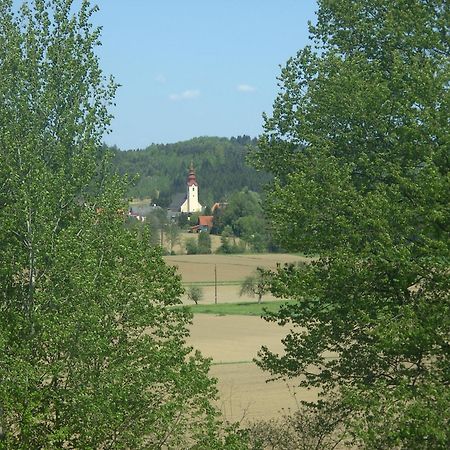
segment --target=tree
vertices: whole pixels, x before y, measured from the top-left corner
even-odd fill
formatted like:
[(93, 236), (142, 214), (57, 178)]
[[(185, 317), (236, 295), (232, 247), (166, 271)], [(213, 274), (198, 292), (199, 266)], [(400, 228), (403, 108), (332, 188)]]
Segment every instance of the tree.
[(176, 221), (180, 229), (184, 229), (188, 227), (189, 224), (188, 215), (184, 213), (180, 213), (176, 218)]
[(280, 450), (312, 450), (310, 449), (331, 450), (336, 449), (342, 442), (345, 437), (345, 428), (343, 424), (343, 418), (339, 406), (335, 409), (333, 404), (326, 408), (311, 407), (300, 404), (298, 408), (294, 413), (270, 420), (263, 420), (250, 423), (249, 430), (251, 446), (253, 450), (273, 449)]
[(190, 238), (185, 241), (186, 253), (189, 255), (198, 253), (198, 246), (196, 241), (194, 238)]
[(214, 137), (199, 137), (187, 141), (170, 144), (153, 144), (142, 150), (131, 150), (127, 151), (111, 148), (114, 155), (113, 164), (119, 173), (131, 175), (139, 174), (134, 183), (130, 185), (128, 195), (132, 197), (152, 198), (154, 202), (161, 206), (168, 206), (170, 199), (177, 193), (184, 192), (186, 176), (189, 169), (190, 160), (194, 161), (197, 172), (201, 176), (199, 200), (202, 205), (211, 205), (217, 201), (221, 201), (233, 193), (242, 189), (246, 186), (253, 191), (260, 192), (264, 183), (270, 179), (266, 173), (258, 172), (245, 162), (248, 151), (248, 145), (256, 145), (256, 139), (251, 139), (247, 141)]
[(235, 223), (235, 227), (241, 237), (241, 239), (249, 245), (252, 251), (259, 253), (267, 250), (267, 239), (266, 224), (263, 218), (255, 216), (246, 216), (238, 219)]
[[(286, 249), (321, 256), (308, 266), (279, 268), (271, 282), (272, 292), (279, 297), (297, 299), (296, 305), (284, 307), (270, 319), (290, 326), (291, 330), (284, 341), (286, 355), (278, 356), (265, 347), (261, 353), (260, 365), (275, 376), (304, 377), (299, 384), (319, 388), (324, 392), (338, 391), (343, 409), (349, 407), (354, 411), (348, 418), (353, 438), (368, 448), (447, 448), (450, 440), (447, 410), (450, 406), (449, 287), (449, 170), (448, 143), (449, 72), (448, 3), (441, 0), (403, 0), (395, 2), (384, 0), (335, 1), (319, 1), (318, 22), (310, 29), (316, 48), (307, 47), (288, 61), (280, 76), (281, 91), (275, 102), (272, 116), (265, 119), (265, 129), (253, 158), (256, 165), (274, 174), (274, 183), (268, 191), (266, 208), (276, 240)], [(327, 351), (337, 358), (325, 358)]]
[(203, 291), (201, 287), (199, 286), (192, 286), (188, 289), (187, 293), (188, 299), (192, 301), (196, 304), (203, 299)]
[[(233, 233), (231, 226), (227, 225), (224, 228), (221, 234), (221, 245), (216, 252), (221, 253), (229, 254), (236, 253), (242, 253), (246, 250), (244, 246), (238, 246), (236, 243), (236, 239)], [(233, 239), (233, 243), (230, 243), (230, 239)]]
[(158, 207), (153, 210), (148, 216), (147, 219), (151, 227), (152, 231), (151, 237), (153, 242), (159, 244), (162, 248), (164, 245), (164, 235), (165, 231), (169, 229), (169, 220), (167, 216), (167, 212), (165, 209)]
[[(239, 192), (235, 192), (231, 197), (226, 207), (222, 208), (218, 208), (214, 211), (213, 230), (214, 233), (222, 233), (223, 230), (230, 227), (234, 236), (241, 238), (250, 247), (252, 251), (259, 252), (267, 250), (268, 235), (266, 222), (263, 216), (262, 204), (261, 197), (255, 192), (245, 189)], [(221, 247), (224, 254), (230, 248), (226, 245)], [(235, 252), (243, 251), (241, 249), (234, 248)]]
[(222, 233), (224, 229), (223, 218), (224, 208), (219, 206), (214, 209), (213, 214), (213, 225), (211, 230), (211, 234), (215, 234), (217, 235)]
[(198, 212), (193, 212), (195, 213), (191, 213), (188, 215), (188, 219), (190, 226), (194, 226), (198, 224), (199, 223), (199, 219), (200, 213)]
[(172, 255), (173, 251), (173, 248), (176, 244), (180, 242), (180, 229), (176, 223), (170, 222), (172, 223), (168, 223), (165, 227), (166, 234), (166, 238), (169, 243), (169, 250)]
[(142, 229), (149, 229), (149, 241), (150, 245), (155, 246), (161, 246), (161, 238), (163, 238), (161, 230), (161, 224), (158, 218), (155, 214), (151, 213), (146, 218), (145, 222), (143, 223), (139, 221), (134, 218), (128, 218), (126, 225), (132, 228)]
[(124, 182), (112, 175), (100, 141), (111, 119), (107, 111), (113, 100), (115, 84), (102, 75), (94, 50), (99, 41), (99, 32), (90, 22), (94, 9), (84, 0), (73, 15), (74, 4), (66, 0), (28, 2), (18, 12), (9, 1), (0, 0), (0, 362), (0, 449), (59, 448), (185, 448), (196, 445), (200, 448), (221, 448), (223, 440), (218, 433), (217, 414), (210, 403), (217, 390), (208, 376), (208, 362), (184, 343), (190, 318), (185, 311), (169, 308), (180, 303), (182, 290), (179, 276), (163, 262), (160, 250), (140, 245), (136, 231), (124, 227)]
[(201, 254), (210, 254), (211, 252), (211, 239), (210, 234), (206, 231), (200, 231), (198, 234), (198, 253)]
[(261, 197), (255, 192), (249, 191), (247, 188), (239, 192), (236, 192), (231, 196), (227, 206), (225, 207), (221, 219), (222, 226), (231, 226), (235, 235), (240, 237), (241, 229), (237, 223), (238, 220), (245, 217), (262, 217)]
[(257, 268), (256, 273), (245, 278), (241, 286), (239, 295), (242, 296), (246, 294), (252, 297), (258, 296), (258, 303), (261, 303), (263, 295), (267, 292), (269, 286), (267, 275), (262, 268)]

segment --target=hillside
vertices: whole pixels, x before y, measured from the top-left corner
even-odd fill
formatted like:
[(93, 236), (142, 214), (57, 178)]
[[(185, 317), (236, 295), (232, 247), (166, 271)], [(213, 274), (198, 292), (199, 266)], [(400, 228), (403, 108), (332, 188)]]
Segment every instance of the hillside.
[(129, 192), (130, 197), (151, 198), (161, 206), (167, 206), (170, 202), (173, 195), (178, 192), (184, 192), (186, 177), (190, 163), (194, 163), (200, 188), (199, 192), (200, 202), (204, 205), (210, 205), (214, 202), (226, 199), (231, 193), (247, 187), (252, 191), (261, 192), (263, 186), (269, 179), (268, 175), (257, 171), (246, 164), (245, 159), (250, 147), (256, 145), (256, 140), (246, 136), (236, 138), (200, 137), (185, 141), (172, 144), (153, 144), (145, 149), (122, 151), (116, 148), (111, 149), (114, 153), (113, 165), (120, 174), (138, 175)]

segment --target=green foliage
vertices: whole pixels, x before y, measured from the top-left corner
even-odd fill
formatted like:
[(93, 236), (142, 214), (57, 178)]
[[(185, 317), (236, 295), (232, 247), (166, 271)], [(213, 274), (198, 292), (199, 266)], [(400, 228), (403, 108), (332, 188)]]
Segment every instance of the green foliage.
[(211, 252), (211, 238), (209, 233), (205, 231), (203, 231), (198, 233), (198, 253), (201, 254), (210, 254)]
[(199, 301), (203, 300), (203, 291), (201, 287), (199, 286), (192, 286), (188, 288), (187, 293), (188, 299), (192, 301), (197, 305)]
[(149, 214), (146, 218), (145, 225), (133, 218), (128, 219), (132, 221), (134, 227), (143, 229), (148, 227), (150, 236), (150, 244), (154, 246), (158, 246), (163, 247), (164, 231), (164, 224), (158, 219), (157, 215), (153, 214)]
[(223, 229), (221, 236), (221, 246), (217, 249), (217, 253), (232, 254), (244, 253), (246, 249), (245, 248), (245, 244), (236, 242), (236, 238), (233, 233), (231, 226), (226, 225)]
[(243, 241), (249, 245), (252, 251), (259, 253), (267, 251), (268, 235), (266, 228), (266, 222), (262, 217), (247, 215), (236, 220), (234, 224), (237, 232)]
[[(156, 207), (145, 215), (145, 222), (143, 223), (134, 218), (128, 218), (127, 222), (127, 226), (140, 230), (148, 230), (149, 234), (149, 238), (147, 242), (155, 246), (160, 246), (165, 251), (170, 253), (173, 249), (173, 247), (179, 240), (177, 233), (176, 225), (169, 222), (166, 211), (162, 208)], [(164, 244), (167, 241), (169, 245), (169, 250), (166, 249)]]
[(232, 431), (219, 434), (216, 413), (210, 403), (217, 393), (214, 384), (208, 377), (208, 362), (185, 344), (190, 317), (185, 311), (170, 308), (180, 303), (181, 283), (174, 270), (165, 265), (158, 250), (141, 243), (150, 239), (146, 228), (124, 227), (124, 182), (112, 176), (100, 141), (111, 119), (107, 111), (113, 100), (116, 85), (102, 75), (94, 50), (99, 41), (99, 32), (90, 22), (94, 10), (86, 0), (72, 16), (75, 5), (66, 0), (30, 1), (17, 12), (9, 1), (0, 1), (0, 290), (0, 449), (121, 448), (224, 448), (231, 439), (239, 449), (239, 436)]
[(188, 215), (188, 219), (190, 226), (194, 226), (198, 224), (199, 222), (199, 216), (202, 215), (198, 212), (193, 212), (195, 213), (191, 213)]
[[(450, 332), (449, 263), (450, 243), (449, 234), (450, 201), (448, 143), (449, 76), (448, 5), (443, 1), (404, 0), (395, 2), (384, 0), (335, 1), (321, 0), (319, 4), (318, 23), (310, 29), (318, 49), (305, 48), (287, 62), (280, 75), (281, 91), (275, 102), (272, 117), (266, 117), (265, 129), (253, 158), (256, 164), (274, 175), (274, 182), (267, 194), (267, 211), (277, 241), (288, 250), (322, 255), (319, 260), (308, 266), (279, 268), (272, 280), (272, 292), (279, 297), (297, 299), (297, 305), (283, 308), (273, 319), (306, 330), (299, 333), (293, 327), (284, 342), (286, 355), (278, 356), (264, 348), (259, 364), (276, 375), (295, 377), (304, 375), (301, 385), (318, 387), (324, 392), (339, 390), (343, 409), (349, 407), (355, 412), (347, 418), (355, 440), (368, 448), (447, 448), (450, 441), (448, 415), (441, 412), (449, 410), (450, 356), (448, 341)], [(324, 359), (324, 352), (334, 352), (340, 357)]]
[(274, 313), (278, 311), (282, 305), (288, 304), (293, 302), (275, 300), (277, 301), (270, 301), (262, 303), (250, 302), (208, 304), (193, 305), (186, 308), (193, 314), (205, 314), (228, 315), (237, 315), (262, 316), (266, 313)]
[[(259, 194), (246, 189), (232, 194), (227, 205), (223, 208), (218, 208), (214, 211), (213, 224), (213, 233), (222, 233), (226, 229), (230, 229), (232, 235), (240, 238), (241, 241), (249, 245), (251, 250), (257, 252), (262, 252), (267, 250), (270, 239), (268, 234), (266, 222), (263, 216), (262, 202)], [(236, 253), (243, 250), (236, 246), (230, 246), (226, 235), (222, 244), (221, 252), (226, 253)]]
[(178, 226), (183, 229), (187, 228), (189, 224), (188, 215), (186, 214), (179, 214), (176, 219), (177, 221)]
[(138, 179), (128, 192), (129, 196), (144, 198), (151, 197), (154, 202), (163, 207), (169, 206), (173, 194), (186, 191), (186, 177), (189, 169), (190, 161), (194, 162), (198, 180), (200, 185), (199, 198), (200, 203), (205, 206), (211, 206), (214, 202), (223, 200), (234, 192), (242, 189), (247, 186), (250, 190), (261, 191), (263, 183), (269, 181), (267, 173), (259, 173), (253, 168), (245, 164), (249, 146), (257, 144), (255, 140), (245, 136), (236, 138), (200, 137), (188, 141), (171, 144), (153, 144), (143, 150), (121, 151), (115, 148), (113, 164), (120, 174), (127, 174), (132, 177), (138, 175)]
[(179, 226), (175, 223), (170, 222), (164, 227), (166, 239), (168, 241), (169, 245), (169, 251), (172, 255), (173, 253), (173, 247), (180, 242), (180, 230)]
[(319, 405), (307, 405), (301, 404), (295, 412), (277, 419), (257, 421), (250, 424), (248, 431), (250, 438), (250, 449), (255, 450), (273, 449), (282, 450), (309, 450), (313, 449), (330, 450), (341, 448), (345, 435), (345, 427), (342, 421), (345, 417), (337, 405), (317, 404)]
[(269, 279), (267, 274), (262, 268), (257, 268), (256, 273), (245, 278), (241, 286), (239, 295), (249, 295), (252, 297), (258, 297), (258, 303), (261, 303), (263, 295), (268, 291), (269, 285)]
[(196, 254), (198, 253), (198, 246), (196, 241), (195, 238), (190, 238), (186, 240), (185, 245), (186, 249), (186, 253), (189, 255)]

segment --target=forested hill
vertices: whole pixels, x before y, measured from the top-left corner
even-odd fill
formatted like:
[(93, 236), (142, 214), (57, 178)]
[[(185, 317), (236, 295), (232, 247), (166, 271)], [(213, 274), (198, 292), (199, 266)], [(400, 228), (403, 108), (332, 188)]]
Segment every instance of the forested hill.
[(153, 144), (142, 150), (134, 150), (122, 151), (113, 147), (114, 156), (113, 163), (119, 174), (139, 175), (138, 179), (130, 189), (129, 195), (133, 197), (145, 198), (149, 197), (162, 206), (168, 206), (174, 193), (185, 192), (186, 179), (191, 160), (194, 164), (199, 184), (199, 190), (200, 202), (205, 205), (210, 205), (214, 202), (224, 200), (232, 193), (247, 187), (251, 190), (261, 192), (263, 185), (269, 180), (269, 176), (257, 171), (246, 164), (245, 159), (250, 146), (256, 146), (256, 140), (246, 136), (240, 136), (236, 138), (200, 137), (185, 141), (172, 144)]

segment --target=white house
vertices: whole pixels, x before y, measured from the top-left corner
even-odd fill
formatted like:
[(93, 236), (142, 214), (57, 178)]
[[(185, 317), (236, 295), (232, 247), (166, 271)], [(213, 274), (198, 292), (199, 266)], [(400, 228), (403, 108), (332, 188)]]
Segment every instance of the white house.
[(185, 201), (181, 204), (180, 211), (183, 213), (188, 213), (201, 212), (203, 208), (202, 207), (198, 200), (198, 183), (196, 178), (195, 172), (192, 161), (187, 179), (187, 192)]

